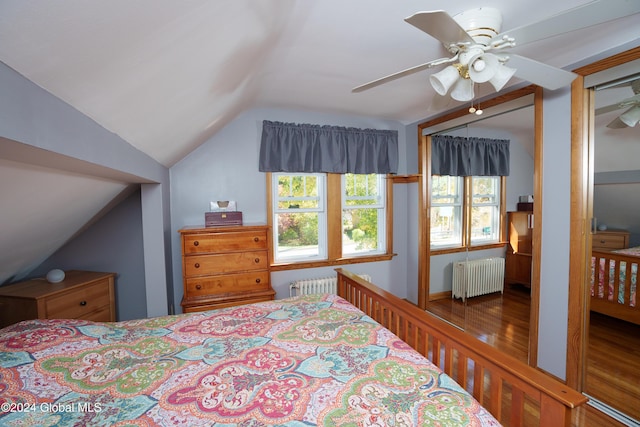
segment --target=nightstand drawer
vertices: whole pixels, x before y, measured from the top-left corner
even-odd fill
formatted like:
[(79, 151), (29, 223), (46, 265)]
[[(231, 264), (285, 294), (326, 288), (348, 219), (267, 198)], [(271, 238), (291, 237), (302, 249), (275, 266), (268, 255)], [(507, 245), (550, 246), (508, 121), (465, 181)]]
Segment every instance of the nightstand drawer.
[(256, 270), (268, 270), (268, 255), (267, 251), (251, 251), (247, 252), (243, 252), (206, 255), (200, 255), (184, 257), (184, 273), (185, 277), (189, 277), (223, 273), (238, 272)]
[(234, 232), (211, 234), (198, 234), (186, 235), (184, 238), (184, 246), (183, 250), (185, 255), (206, 253), (212, 253), (247, 250), (267, 249), (267, 235), (266, 231), (260, 230), (249, 232)]
[(592, 236), (592, 249), (597, 250), (606, 251), (627, 248), (629, 243), (629, 232), (621, 230), (612, 231), (599, 231)]
[(108, 284), (108, 280), (103, 280), (93, 284), (70, 291), (62, 294), (47, 298), (45, 302), (46, 312), (48, 318), (85, 318), (92, 313), (101, 309), (110, 307), (110, 296)]
[(623, 236), (608, 236), (605, 238), (599, 238), (596, 234), (594, 241), (593, 246), (596, 246), (600, 248), (613, 249), (624, 249), (625, 240)]
[(259, 272), (232, 274), (186, 279), (186, 295), (189, 297), (196, 297), (208, 295), (254, 291), (270, 290), (269, 271), (257, 271)]
[(0, 287), (0, 328), (24, 320), (39, 318), (81, 318), (86, 320), (112, 322), (116, 321), (114, 291), (115, 273), (108, 273), (71, 270), (65, 272), (65, 279), (58, 283), (49, 283), (43, 278), (38, 278)]

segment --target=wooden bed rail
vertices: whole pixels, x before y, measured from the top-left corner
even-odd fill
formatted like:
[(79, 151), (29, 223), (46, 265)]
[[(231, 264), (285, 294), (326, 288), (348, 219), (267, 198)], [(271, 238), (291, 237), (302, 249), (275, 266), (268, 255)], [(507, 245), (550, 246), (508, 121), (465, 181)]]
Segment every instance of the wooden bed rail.
[(344, 298), (391, 331), (439, 367), (470, 393), (505, 426), (537, 425), (542, 426), (570, 426), (576, 408), (588, 401), (585, 396), (548, 375), (516, 359), (477, 339), (411, 304), (343, 269), (337, 270), (338, 280), (338, 295)]
[(637, 297), (633, 298), (631, 293), (632, 283), (636, 283), (640, 268), (640, 257), (613, 252), (599, 251), (592, 251), (591, 279), (594, 292), (590, 300), (590, 310), (640, 325), (640, 303), (636, 301)]

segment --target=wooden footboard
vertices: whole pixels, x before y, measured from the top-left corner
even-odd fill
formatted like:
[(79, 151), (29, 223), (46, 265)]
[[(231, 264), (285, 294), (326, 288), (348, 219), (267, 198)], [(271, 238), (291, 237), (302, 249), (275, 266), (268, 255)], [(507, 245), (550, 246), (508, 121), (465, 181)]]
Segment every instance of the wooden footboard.
[(546, 374), (533, 368), (450, 325), (434, 316), (343, 269), (338, 269), (338, 294), (394, 333), (434, 363), (466, 389), (505, 426), (537, 425), (542, 426), (569, 426), (576, 408), (587, 401), (586, 397)]
[(613, 252), (592, 251), (591, 281), (592, 285), (590, 304), (590, 310), (640, 325), (640, 310), (637, 304), (636, 297), (631, 293), (632, 284), (637, 283), (638, 267), (640, 263), (640, 257), (620, 254)]

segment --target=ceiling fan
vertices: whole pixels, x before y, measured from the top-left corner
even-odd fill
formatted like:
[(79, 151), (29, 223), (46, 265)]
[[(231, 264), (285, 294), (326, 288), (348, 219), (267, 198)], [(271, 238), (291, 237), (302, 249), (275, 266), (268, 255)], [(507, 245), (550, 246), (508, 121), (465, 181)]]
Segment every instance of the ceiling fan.
[(450, 56), (433, 60), (378, 79), (354, 88), (351, 92), (360, 92), (430, 68), (447, 65), (443, 70), (429, 76), (430, 83), (438, 94), (444, 96), (448, 94), (457, 101), (469, 101), (474, 99), (474, 85), (489, 82), (497, 92), (514, 76), (551, 90), (555, 90), (570, 84), (578, 75), (510, 52), (510, 48), (594, 25), (640, 12), (640, 0), (597, 0), (553, 16), (541, 21), (500, 33), (502, 17), (499, 9), (484, 7), (472, 9), (453, 16), (442, 10), (419, 12), (405, 19), (405, 21), (440, 41)]
[(624, 108), (628, 108), (606, 126), (609, 128), (616, 129), (630, 127), (634, 127), (640, 120), (640, 78), (632, 81), (627, 85), (631, 87), (635, 95), (612, 105), (596, 109), (595, 114), (598, 115)]

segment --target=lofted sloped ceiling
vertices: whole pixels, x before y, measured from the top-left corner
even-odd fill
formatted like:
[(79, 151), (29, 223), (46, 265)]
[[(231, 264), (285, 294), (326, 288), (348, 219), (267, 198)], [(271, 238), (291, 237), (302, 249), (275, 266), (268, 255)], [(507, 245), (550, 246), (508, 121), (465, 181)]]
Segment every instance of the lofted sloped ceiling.
[[(374, 79), (445, 55), (441, 43), (403, 21), (417, 11), (443, 9), (452, 15), (477, 6), (497, 7), (503, 14), (503, 31), (534, 22), (563, 11), (589, 2), (584, 0), (543, 0), (529, 1), (487, 0), (480, 6), (476, 0), (451, 1), (337, 0), (310, 1), (298, 0), (195, 0), (185, 1), (169, 0), (85, 0), (35, 1), (5, 0), (0, 1), (0, 60), (163, 164), (169, 167), (246, 109), (256, 106), (298, 108), (386, 118), (408, 123), (436, 114), (428, 109), (434, 93), (428, 84), (426, 71), (359, 94), (350, 93), (352, 88)], [(637, 38), (638, 16), (634, 16), (523, 46), (517, 52), (554, 66), (566, 67), (602, 51)]]
[[(352, 94), (351, 88), (378, 78), (446, 55), (441, 43), (403, 21), (417, 11), (444, 9), (452, 15), (479, 6), (497, 7), (503, 13), (503, 30), (519, 27), (589, 2), (585, 0), (487, 0), (480, 4), (475, 0), (405, 0), (259, 0), (29, 0), (0, 0), (0, 61), (167, 168), (172, 166), (244, 111), (256, 107), (275, 107), (391, 119), (407, 124), (436, 115), (457, 105), (430, 106), (434, 93), (427, 80), (427, 70), (362, 93)], [(0, 219), (3, 235), (0, 245), (0, 282), (24, 274), (61, 244), (78, 230), (128, 184), (99, 181), (88, 186), (87, 177), (36, 167), (16, 162), (2, 162), (0, 168), (3, 211)], [(638, 13), (615, 21), (514, 48), (515, 52), (563, 69), (638, 39), (639, 17)], [(71, 220), (69, 225), (41, 235), (46, 241), (17, 258), (11, 241), (25, 228), (44, 227), (46, 213), (32, 210), (28, 222), (9, 223), (4, 211), (9, 203), (31, 210), (30, 203), (41, 196), (33, 179), (13, 179), (23, 174), (43, 179), (53, 189), (68, 188), (79, 198), (86, 196), (87, 203), (72, 210), (61, 196), (47, 199), (47, 209)], [(513, 78), (503, 91), (526, 83)], [(490, 91), (481, 88), (477, 97), (487, 97)]]

